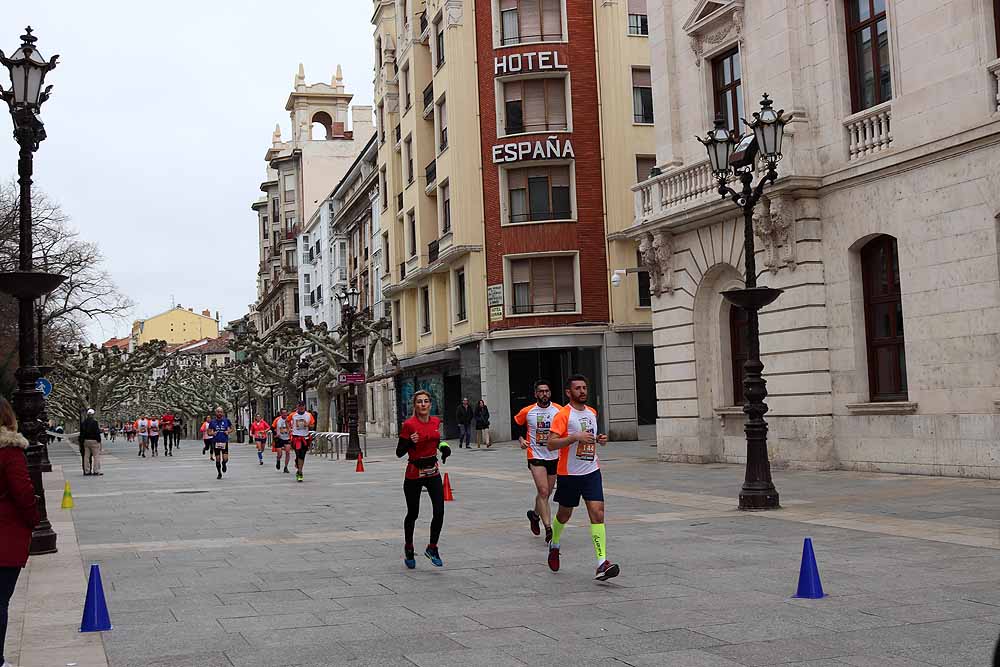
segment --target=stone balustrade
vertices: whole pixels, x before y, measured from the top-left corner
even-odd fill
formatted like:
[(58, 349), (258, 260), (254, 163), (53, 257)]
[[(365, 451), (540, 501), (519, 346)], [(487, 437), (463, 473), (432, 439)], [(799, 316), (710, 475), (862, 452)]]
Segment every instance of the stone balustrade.
[(640, 183), (633, 187), (636, 199), (636, 224), (658, 219), (666, 216), (696, 200), (712, 196), (716, 196), (718, 185), (711, 171), (708, 159), (686, 167), (679, 166), (666, 168), (662, 174)]
[(854, 161), (887, 150), (891, 147), (893, 138), (891, 128), (891, 102), (886, 102), (848, 117), (843, 123), (848, 135), (849, 160)]

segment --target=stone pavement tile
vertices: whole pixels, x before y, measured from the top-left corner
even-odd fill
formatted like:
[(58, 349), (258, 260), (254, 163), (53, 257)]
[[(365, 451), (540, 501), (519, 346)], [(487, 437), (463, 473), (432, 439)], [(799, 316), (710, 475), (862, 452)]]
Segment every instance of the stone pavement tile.
[(1000, 607), (992, 605), (958, 600), (920, 604), (880, 607), (862, 610), (866, 613), (889, 619), (894, 619), (908, 623), (921, 623), (957, 619), (973, 618), (994, 615), (1000, 613)]
[(846, 632), (812, 638), (813, 642), (834, 648), (846, 655), (895, 654), (904, 655), (907, 651), (957, 642), (965, 642), (971, 645), (983, 645), (995, 642), (1000, 629), (998, 625), (975, 620), (952, 620)]
[[(143, 659), (148, 660), (178, 655), (190, 655), (193, 648), (211, 648), (212, 652), (220, 652), (247, 647), (247, 643), (241, 635), (224, 633), (218, 628), (208, 636), (189, 633), (185, 636), (164, 636), (158, 637), (148, 636), (142, 641), (137, 641), (131, 636), (135, 629), (128, 629), (129, 640), (110, 640), (115, 635), (114, 631), (105, 634), (104, 648), (107, 653), (109, 664), (116, 667), (121, 662), (132, 660), (140, 664)], [(164, 629), (166, 634), (171, 626), (167, 625)]]
[(260, 601), (283, 601), (306, 600), (311, 599), (304, 592), (298, 589), (279, 589), (275, 590), (268, 590), (248, 592), (241, 592), (229, 593), (221, 592), (216, 595), (226, 604), (245, 602), (251, 604)]
[(623, 655), (676, 651), (686, 649), (694, 649), (718, 645), (723, 643), (717, 639), (685, 629), (676, 629), (636, 634), (618, 635), (606, 637), (597, 637), (592, 641), (612, 649)]
[(565, 641), (558, 642), (554, 645), (542, 645), (535, 642), (498, 647), (504, 652), (529, 665), (536, 665), (540, 667), (549, 667), (560, 664), (574, 665), (579, 664), (589, 664), (599, 661), (611, 659), (624, 659), (621, 653), (613, 649), (598, 643), (591, 639), (578, 639), (571, 642)]
[[(248, 603), (246, 606), (259, 614), (279, 614), (334, 611), (347, 609), (344, 605), (333, 599), (310, 599), (308, 600), (276, 601), (270, 600), (255, 601), (252, 605)], [(248, 613), (243, 615), (253, 615)]]
[[(756, 641), (705, 648), (701, 650), (750, 667), (769, 665), (783, 662), (792, 663), (810, 660), (835, 658), (849, 653), (846, 649), (833, 647), (818, 642), (813, 638), (795, 638), (766, 641)], [(840, 635), (830, 634), (825, 636), (831, 638), (831, 643), (835, 643), (835, 638)]]
[(120, 629), (133, 626), (148, 626), (160, 623), (176, 623), (179, 619), (170, 611), (169, 607), (161, 607), (159, 608), (150, 610), (134, 611), (126, 613), (115, 613), (115, 610), (109, 608), (109, 612), (115, 629)]
[(897, 656), (881, 655), (872, 655), (864, 656), (858, 655), (856, 656), (840, 656), (836, 659), (841, 663), (855, 667), (926, 667), (932, 663)]
[(415, 653), (408, 653), (404, 657), (419, 667), (521, 667), (526, 664), (495, 648), (487, 649), (470, 649), (455, 651)]
[(321, 583), (316, 583), (300, 588), (301, 592), (311, 598), (316, 599), (367, 598), (367, 597), (393, 595), (394, 591), (375, 583), (368, 583), (354, 586), (341, 581), (325, 581)]
[(388, 634), (399, 637), (430, 632), (442, 632), (447, 633), (486, 630), (485, 626), (465, 616), (459, 615), (455, 616), (441, 616), (430, 618), (421, 617), (416, 623), (394, 623), (383, 621), (375, 621), (375, 625), (382, 629)]
[(419, 653), (440, 652), (454, 650), (465, 650), (469, 647), (460, 644), (441, 632), (429, 630), (418, 634), (409, 635), (401, 639), (388, 640), (384, 637), (376, 639), (356, 640), (345, 640), (340, 643), (347, 658), (352, 656), (356, 659), (401, 656), (408, 653)]
[(23, 647), (14, 664), (24, 667), (42, 667), (57, 666), (73, 664), (77, 667), (105, 667), (109, 664), (103, 648), (98, 637), (97, 642), (84, 645), (51, 647), (52, 646)]
[(349, 623), (342, 625), (287, 629), (280, 632), (266, 632), (242, 635), (250, 645), (257, 647), (304, 646), (327, 646), (339, 643), (343, 641), (380, 638), (390, 637), (385, 631), (370, 623)]
[(328, 598), (324, 595), (320, 599), (334, 599), (346, 609), (369, 609), (381, 607), (414, 606), (422, 607), (439, 603), (456, 604), (471, 602), (473, 598), (458, 592), (444, 589), (438, 590), (429, 585), (427, 590), (423, 593), (415, 593), (393, 594), (383, 587), (384, 594), (368, 595), (363, 596), (353, 595), (344, 595), (351, 590), (336, 591)]
[(822, 634), (830, 631), (825, 628), (780, 618), (769, 618), (763, 613), (755, 620), (711, 625), (693, 626), (689, 629), (729, 643), (736, 643), (756, 641), (763, 641)]
[(984, 665), (989, 665), (993, 658), (996, 641), (995, 637), (992, 641), (971, 643), (943, 643), (897, 652), (900, 656), (917, 660), (921, 660), (942, 667), (962, 667)]
[(239, 618), (257, 616), (260, 612), (256, 608), (246, 603), (240, 603), (228, 605), (207, 605), (191, 607), (180, 604), (170, 604), (169, 609), (179, 620), (193, 619), (202, 620), (216, 619)]
[(820, 660), (810, 660), (790, 663), (784, 662), (775, 663), (766, 667), (777, 667), (780, 665), (787, 665), (791, 667), (843, 667), (844, 663), (834, 659), (822, 659)]
[(295, 628), (314, 627), (326, 625), (317, 615), (306, 613), (294, 613), (292, 614), (270, 615), (217, 619), (219, 623), (227, 633), (243, 633), (244, 635), (269, 632)]
[(114, 667), (232, 667), (232, 663), (223, 652), (209, 652), (201, 652), (166, 656), (159, 658), (145, 656), (134, 659), (118, 659), (113, 663)]
[(320, 662), (298, 664), (294, 667), (414, 667), (414, 663), (401, 656), (384, 656), (376, 658), (361, 658), (353, 660), (343, 660), (337, 657), (332, 657)]
[(622, 659), (625, 663), (634, 667), (740, 667), (743, 663), (738, 663), (710, 653), (695, 649), (687, 650), (631, 655)]
[(223, 664), (238, 667), (280, 667), (305, 664), (323, 664), (327, 665), (346, 664), (358, 657), (337, 642), (332, 642), (298, 645), (286, 642), (279, 645), (262, 647), (258, 646), (250, 647), (246, 646), (230, 649), (225, 652), (228, 662)]
[(554, 649), (558, 646), (558, 641), (526, 627), (508, 627), (499, 629), (489, 629), (466, 632), (451, 632), (446, 635), (453, 641), (469, 648), (489, 648), (494, 647), (501, 648), (512, 645), (530, 646), (539, 650)]

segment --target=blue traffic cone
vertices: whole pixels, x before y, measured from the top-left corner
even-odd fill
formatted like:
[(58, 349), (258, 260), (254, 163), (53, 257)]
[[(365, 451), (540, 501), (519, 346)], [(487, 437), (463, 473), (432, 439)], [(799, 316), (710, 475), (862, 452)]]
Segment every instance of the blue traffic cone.
[(81, 624), (80, 632), (98, 632), (111, 630), (112, 626), (106, 602), (99, 567), (96, 563), (91, 568), (85, 605)]
[(807, 537), (804, 542), (797, 593), (794, 597), (808, 599), (819, 599), (825, 596), (820, 579), (811, 538)]

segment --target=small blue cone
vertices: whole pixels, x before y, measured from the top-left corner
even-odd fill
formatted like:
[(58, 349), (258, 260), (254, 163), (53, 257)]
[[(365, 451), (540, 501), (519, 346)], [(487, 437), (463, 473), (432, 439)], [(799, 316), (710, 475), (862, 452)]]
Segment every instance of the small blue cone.
[(820, 579), (811, 538), (807, 537), (804, 541), (803, 551), (797, 592), (794, 598), (813, 599), (819, 599), (825, 596)]
[(100, 571), (98, 564), (93, 564), (91, 567), (87, 593), (80, 630), (80, 632), (95, 632), (110, 631), (112, 626), (105, 598)]

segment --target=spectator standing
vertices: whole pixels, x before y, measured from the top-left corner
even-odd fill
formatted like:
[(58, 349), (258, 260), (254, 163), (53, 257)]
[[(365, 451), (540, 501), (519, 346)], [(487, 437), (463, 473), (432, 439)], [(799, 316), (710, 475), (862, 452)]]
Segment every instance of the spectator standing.
[(18, 432), (16, 418), (11, 405), (4, 399), (0, 397), (0, 664), (6, 664), (4, 657), (4, 645), (8, 620), (8, 608), (21, 570), (27, 563), (32, 531), (39, 519), (33, 485), (28, 473), (24, 451), (29, 442)]
[(462, 403), (456, 410), (456, 418), (459, 428), (459, 448), (462, 448), (464, 442), (466, 448), (471, 448), (471, 436), (472, 426), (475, 416), (473, 408), (471, 406), (468, 398), (463, 398)]
[(101, 429), (95, 417), (94, 409), (88, 409), (84, 420), (81, 425), (80, 440), (83, 459), (83, 465), (84, 475), (102, 475), (100, 463), (102, 440)]
[(484, 400), (480, 399), (475, 409), (475, 424), (476, 430), (477, 448), (480, 448), (484, 442), (489, 449), (491, 447), (490, 430), (490, 412)]

